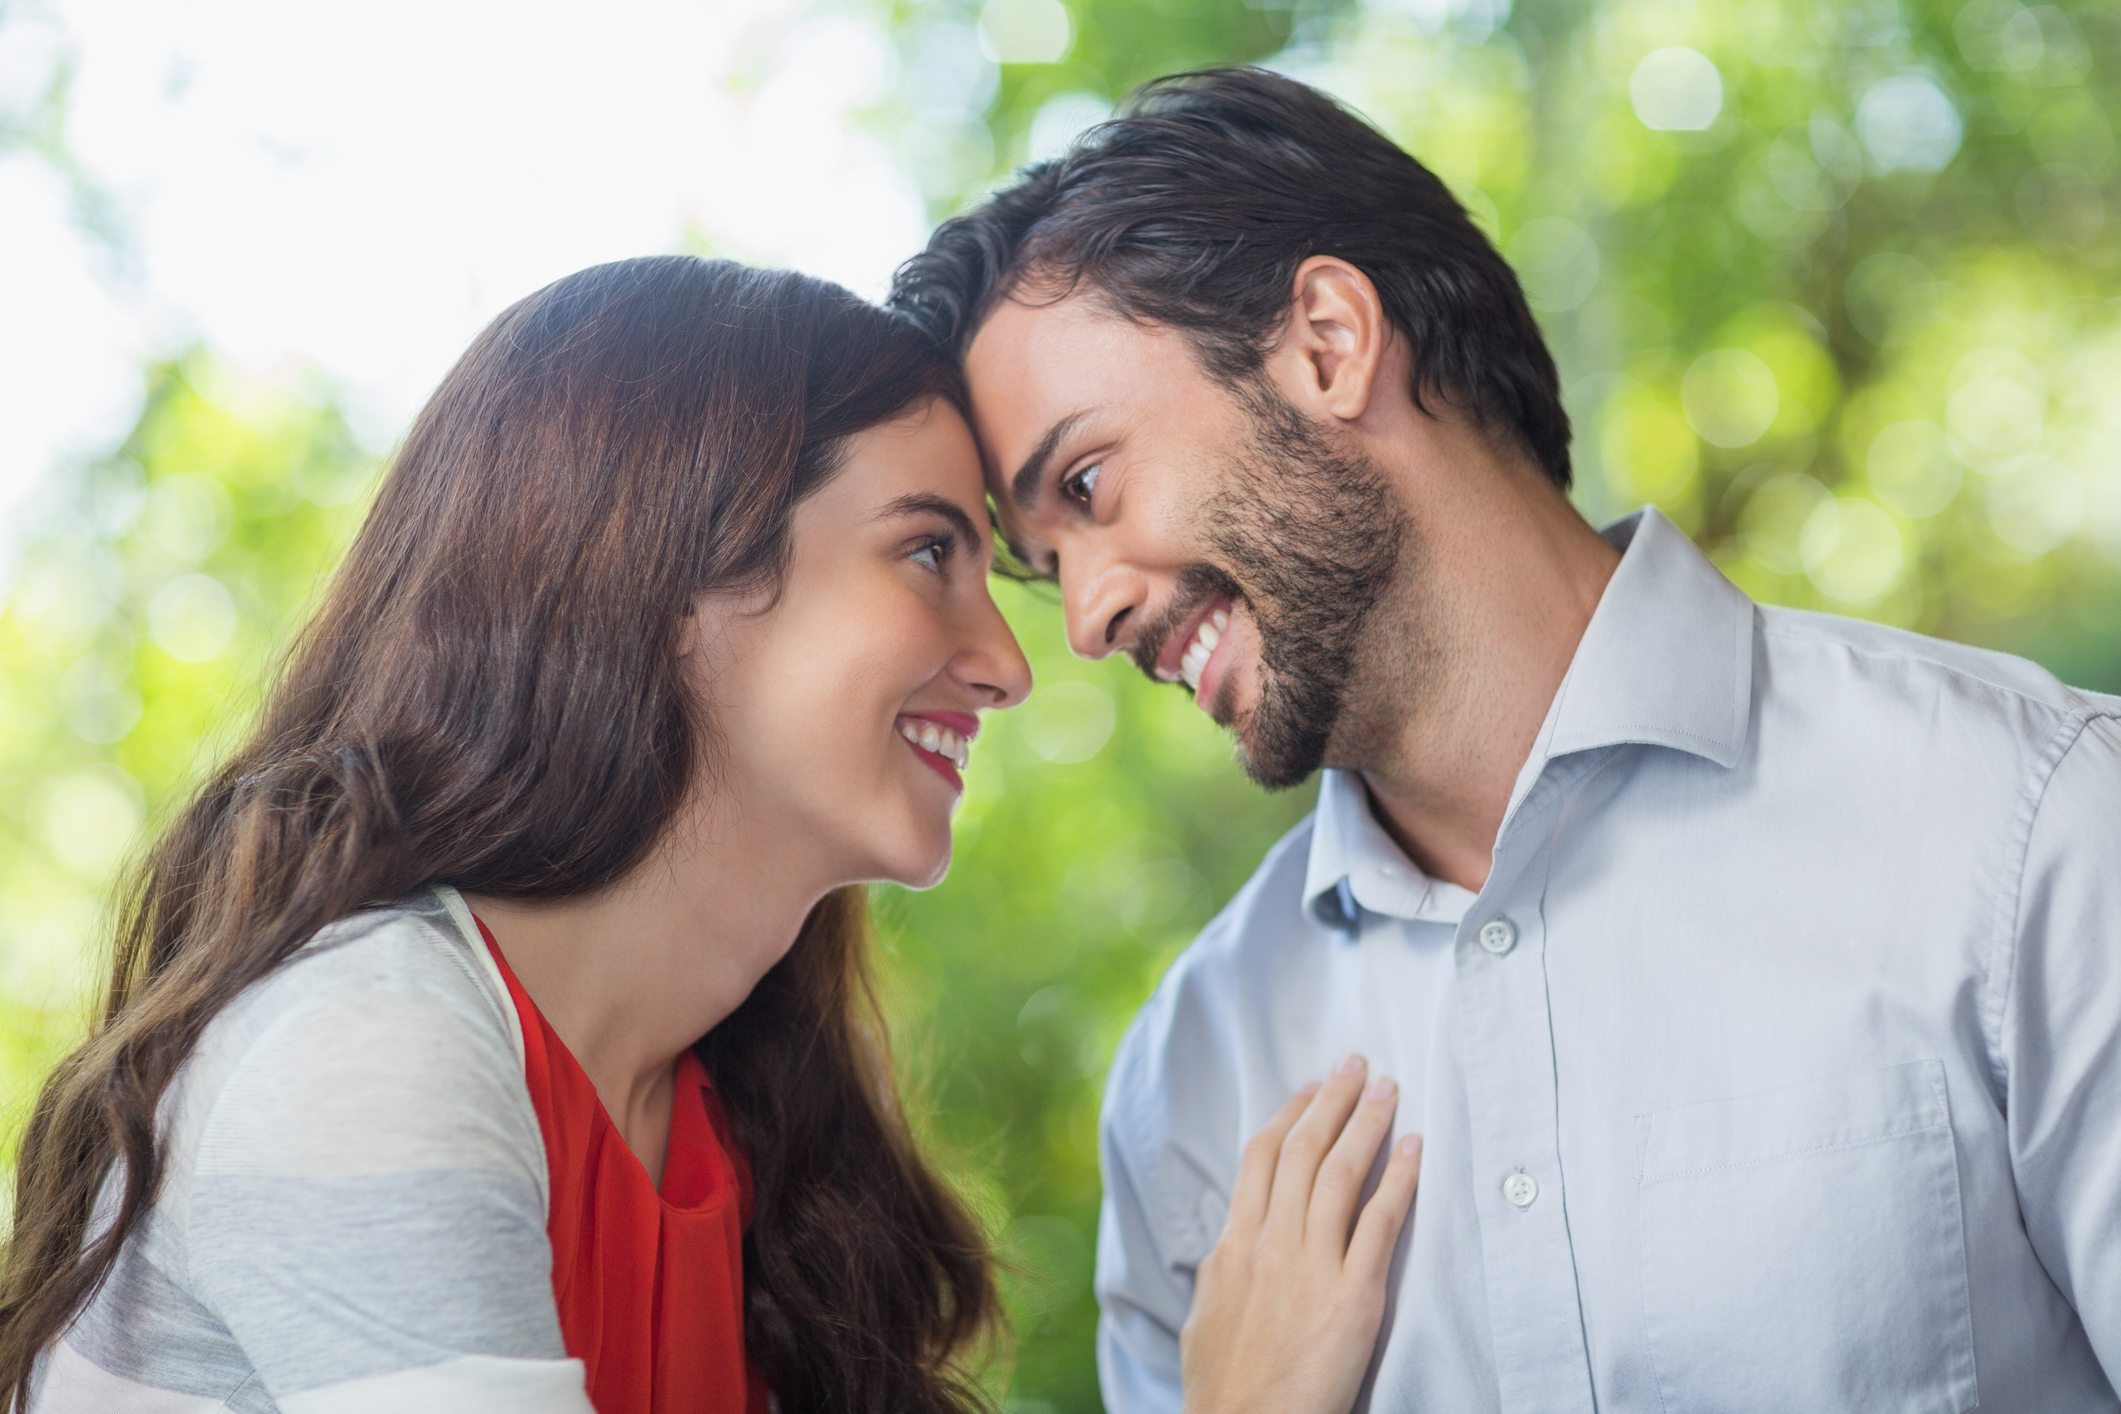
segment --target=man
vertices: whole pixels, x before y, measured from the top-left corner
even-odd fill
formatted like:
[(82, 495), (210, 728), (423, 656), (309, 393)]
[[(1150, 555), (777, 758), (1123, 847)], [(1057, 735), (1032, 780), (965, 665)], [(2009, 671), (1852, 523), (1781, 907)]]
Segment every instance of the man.
[(1178, 1344), (1197, 1265), (1216, 1243), (1243, 1138), (1352, 1047), (1403, 1082), (1398, 1125), (1425, 1133), (1422, 1187), (1362, 1404), (1388, 1410), (2097, 1410), (2121, 1401), (2121, 701), (2071, 690), (2029, 663), (1836, 618), (1754, 606), (1653, 509), (1597, 533), (1568, 503), (1568, 430), (1551, 361), (1508, 268), (1427, 170), (1316, 92), (1259, 71), (1217, 71), (1154, 83), (1114, 122), (942, 229), (902, 272), (893, 299), (963, 358), (1001, 520), (1019, 556), (1060, 583), (1072, 646), (1189, 686), (1270, 789), (1325, 771), (1317, 807), (1171, 970), (1118, 1051), (1105, 1108), (1099, 1359), (1107, 1404), (1123, 1414), (1179, 1407)]

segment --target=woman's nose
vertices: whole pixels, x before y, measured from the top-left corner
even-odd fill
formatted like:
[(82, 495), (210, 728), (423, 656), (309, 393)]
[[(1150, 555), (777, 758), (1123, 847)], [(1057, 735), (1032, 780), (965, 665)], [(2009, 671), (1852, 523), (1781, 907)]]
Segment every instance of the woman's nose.
[(989, 596), (978, 614), (967, 651), (959, 658), (958, 677), (991, 699), (986, 705), (997, 708), (1018, 706), (1028, 697), (1032, 686), (1032, 672), (1018, 640), (997, 604)]

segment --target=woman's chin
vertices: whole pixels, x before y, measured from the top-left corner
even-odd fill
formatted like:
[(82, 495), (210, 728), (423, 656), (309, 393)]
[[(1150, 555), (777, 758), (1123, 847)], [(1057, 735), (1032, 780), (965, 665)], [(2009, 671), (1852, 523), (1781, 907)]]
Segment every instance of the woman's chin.
[(924, 890), (934, 887), (942, 882), (947, 875), (952, 861), (952, 852), (949, 838), (946, 833), (942, 846), (925, 865), (916, 865), (896, 880), (909, 889)]
[(920, 819), (902, 822), (896, 834), (880, 837), (895, 840), (899, 847), (878, 852), (870, 857), (864, 877), (894, 883), (913, 890), (925, 890), (943, 882), (952, 861), (952, 838), (947, 815), (939, 820)]

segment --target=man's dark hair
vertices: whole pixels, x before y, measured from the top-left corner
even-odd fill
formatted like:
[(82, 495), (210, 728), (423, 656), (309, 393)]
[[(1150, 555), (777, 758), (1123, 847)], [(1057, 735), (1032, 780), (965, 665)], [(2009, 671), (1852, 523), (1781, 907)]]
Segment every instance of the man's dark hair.
[(994, 305), (1031, 277), (1065, 291), (1085, 284), (1118, 315), (1183, 331), (1209, 373), (1235, 381), (1256, 377), (1287, 315), (1295, 270), (1309, 256), (1333, 255), (1364, 271), (1376, 287), (1388, 317), (1411, 344), (1415, 405), (1431, 391), (1517, 444), (1561, 487), (1570, 484), (1569, 431), (1554, 365), (1514, 273), (1438, 178), (1370, 125), (1311, 87), (1256, 67), (1204, 69), (1152, 80), (1059, 159), (1033, 164), (978, 208), (946, 221), (897, 274), (890, 301), (959, 358)]

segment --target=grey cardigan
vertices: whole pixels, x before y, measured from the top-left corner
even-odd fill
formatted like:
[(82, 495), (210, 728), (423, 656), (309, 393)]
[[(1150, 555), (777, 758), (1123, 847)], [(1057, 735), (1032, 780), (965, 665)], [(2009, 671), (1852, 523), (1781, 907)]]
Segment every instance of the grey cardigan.
[[(112, 1275), (64, 1337), (41, 1358), (29, 1414), (546, 1414), (591, 1414), (580, 1362), (565, 1357), (551, 1286), (545, 1150), (523, 1073), (521, 1026), (468, 910), (452, 889), (336, 922), (214, 1020), (162, 1106), (170, 1160), (154, 1207), (125, 1244)], [(98, 1220), (107, 1223), (116, 1187), (107, 1184)]]

